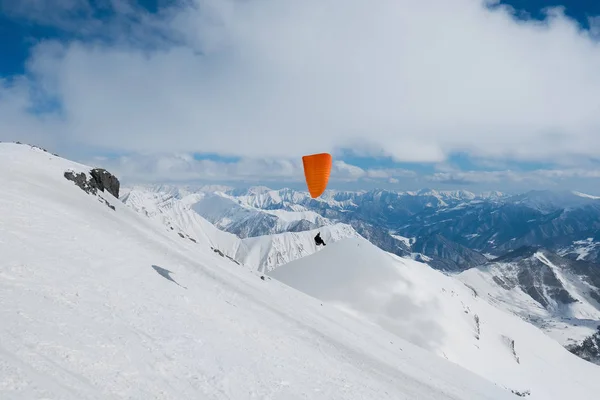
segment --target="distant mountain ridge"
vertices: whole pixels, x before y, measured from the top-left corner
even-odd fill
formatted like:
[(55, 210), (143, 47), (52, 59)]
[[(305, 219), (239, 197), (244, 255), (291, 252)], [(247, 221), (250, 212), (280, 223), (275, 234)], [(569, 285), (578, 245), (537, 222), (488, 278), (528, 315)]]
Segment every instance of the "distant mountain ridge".
[(477, 291), (479, 295), (499, 307), (516, 314), (539, 327), (560, 343), (567, 347), (575, 345), (594, 333), (600, 322), (600, 269), (596, 264), (585, 261), (571, 260), (538, 246), (524, 246), (477, 267), (465, 271), (457, 275), (458, 279)]
[[(160, 222), (166, 229), (175, 231), (182, 237), (197, 242), (209, 243), (215, 251), (254, 270), (265, 272), (272, 270), (280, 265), (311, 254), (318, 250), (313, 237), (319, 232), (326, 243), (335, 241), (348, 237), (359, 237), (358, 233), (350, 225), (329, 221), (311, 211), (299, 212), (287, 212), (280, 210), (264, 211), (242, 206), (233, 199), (224, 195), (218, 196), (210, 192), (194, 191), (165, 187), (161, 187), (151, 190), (140, 188), (129, 188), (120, 199), (126, 205), (145, 216)], [(199, 208), (205, 211), (204, 216), (195, 211)]]
[(344, 191), (327, 191), (321, 198), (313, 199), (307, 193), (290, 189), (272, 190), (261, 186), (248, 189), (207, 189), (178, 191), (169, 188), (169, 192), (189, 204), (189, 212), (199, 215), (208, 224), (241, 239), (238, 244), (223, 244), (222, 248), (235, 249), (226, 254), (260, 271), (268, 272), (318, 251), (312, 238), (316, 232), (323, 232), (326, 243), (348, 237), (362, 237), (386, 252), (422, 262), (449, 274), (456, 274), (466, 284), (496, 306), (513, 313), (536, 325), (562, 344), (580, 355), (593, 354), (589, 347), (600, 318), (600, 276), (599, 255), (600, 199), (576, 192), (534, 191), (517, 195), (509, 195), (497, 192), (478, 194), (465, 191), (436, 191), (398, 192), (378, 190), (356, 192)]
[[(533, 191), (517, 195), (492, 192), (477, 194), (466, 191), (439, 191), (428, 189), (406, 192), (396, 192), (388, 190), (376, 190), (355, 192), (328, 190), (319, 198), (313, 199), (305, 192), (290, 189), (270, 190), (264, 187), (252, 187), (248, 189), (234, 189), (212, 193), (212, 195), (230, 199), (232, 208), (250, 207), (254, 211), (283, 210), (293, 212), (313, 212), (325, 219), (314, 218), (306, 219), (305, 226), (289, 227), (291, 231), (324, 226), (334, 221), (352, 225), (363, 237), (369, 237), (374, 244), (385, 250), (401, 256), (420, 254), (430, 258), (432, 266), (445, 271), (461, 271), (523, 246), (542, 246), (558, 253), (573, 256), (582, 254), (581, 248), (595, 247), (600, 240), (600, 199), (577, 192), (559, 191)], [(258, 236), (288, 229), (282, 226), (276, 229), (275, 219), (263, 215), (261, 219), (272, 219), (268, 223), (259, 219), (231, 219), (223, 209), (220, 215), (215, 214), (213, 208), (198, 206), (195, 211), (224, 230), (243, 236)], [(594, 262), (599, 261), (600, 248), (596, 251), (590, 250), (583, 259)], [(394, 239), (399, 236), (412, 239), (413, 247), (409, 249), (404, 242)]]

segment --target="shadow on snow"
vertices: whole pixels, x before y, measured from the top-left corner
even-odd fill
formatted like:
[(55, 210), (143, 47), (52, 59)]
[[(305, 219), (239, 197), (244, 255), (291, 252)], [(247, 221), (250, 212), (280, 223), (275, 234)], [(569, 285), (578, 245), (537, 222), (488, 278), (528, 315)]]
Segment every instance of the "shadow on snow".
[(170, 275), (173, 272), (166, 269), (160, 267), (156, 265), (152, 265), (152, 268), (159, 274), (166, 279), (171, 281), (183, 288), (187, 290), (187, 288), (181, 285), (173, 279)]

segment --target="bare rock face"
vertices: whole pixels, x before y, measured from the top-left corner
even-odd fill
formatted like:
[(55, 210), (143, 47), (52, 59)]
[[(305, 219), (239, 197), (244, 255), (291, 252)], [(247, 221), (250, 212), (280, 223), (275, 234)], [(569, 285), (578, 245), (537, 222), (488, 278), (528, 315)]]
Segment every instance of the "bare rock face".
[(96, 184), (97, 188), (103, 191), (105, 190), (112, 194), (115, 198), (119, 198), (119, 194), (120, 184), (119, 180), (113, 175), (104, 169), (100, 169), (92, 169), (90, 172), (91, 175)]
[(88, 179), (85, 173), (81, 173), (77, 174), (71, 171), (66, 171), (63, 176), (68, 180), (72, 181), (79, 187), (84, 191), (89, 194), (97, 194), (98, 187), (96, 181), (92, 179)]
[[(117, 199), (119, 195), (120, 183), (118, 179), (107, 171), (103, 169), (93, 169), (89, 173), (89, 177), (85, 172), (76, 173), (72, 171), (67, 171), (64, 173), (64, 177), (72, 182), (88, 194), (97, 195), (98, 191), (111, 193)], [(113, 210), (116, 210), (114, 206), (109, 203), (109, 201), (102, 197), (97, 198)]]
[(120, 183), (118, 179), (107, 171), (103, 169), (92, 169), (90, 172), (91, 177), (89, 179), (86, 174), (82, 172), (78, 174), (71, 171), (66, 171), (64, 174), (64, 178), (74, 182), (79, 187), (87, 193), (92, 194), (96, 194), (98, 190), (104, 192), (105, 190), (110, 193), (117, 199), (119, 195)]

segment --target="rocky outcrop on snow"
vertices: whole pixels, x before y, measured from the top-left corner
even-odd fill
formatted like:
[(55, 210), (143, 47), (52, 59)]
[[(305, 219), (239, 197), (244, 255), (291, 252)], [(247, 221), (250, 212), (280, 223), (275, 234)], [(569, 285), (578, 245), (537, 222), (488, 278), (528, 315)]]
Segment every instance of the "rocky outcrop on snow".
[[(72, 182), (88, 194), (97, 195), (98, 191), (109, 193), (118, 199), (119, 194), (120, 182), (114, 175), (103, 169), (95, 168), (97, 169), (90, 169), (88, 173), (82, 172), (76, 172), (73, 170), (64, 171), (64, 177), (68, 180)], [(98, 200), (113, 210), (116, 208), (106, 199), (102, 197), (98, 197)]]
[(99, 168), (89, 170), (89, 175), (83, 172), (76, 173), (76, 172), (72, 170), (64, 172), (64, 177), (68, 180), (72, 181), (79, 187), (87, 193), (96, 195), (98, 190), (102, 192), (106, 191), (118, 199), (119, 195), (120, 182), (116, 177), (104, 169), (97, 169)]
[(119, 180), (113, 175), (104, 169), (97, 168), (91, 170), (90, 173), (91, 176), (95, 182), (97, 188), (101, 191), (107, 191), (112, 194), (115, 198), (119, 199), (119, 194), (120, 184)]
[(77, 173), (73, 171), (67, 171), (63, 174), (65, 178), (73, 182), (80, 188), (84, 191), (89, 194), (93, 194), (93, 195), (97, 194), (97, 188), (94, 180), (88, 178), (87, 174), (83, 172)]

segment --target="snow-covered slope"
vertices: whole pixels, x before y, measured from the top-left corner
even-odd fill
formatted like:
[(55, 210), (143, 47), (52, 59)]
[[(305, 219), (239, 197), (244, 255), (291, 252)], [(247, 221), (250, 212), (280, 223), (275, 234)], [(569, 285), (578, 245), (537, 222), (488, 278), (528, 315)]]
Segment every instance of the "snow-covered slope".
[(424, 264), (383, 252), (365, 240), (358, 238), (339, 241), (317, 253), (282, 266), (270, 273), (273, 278), (348, 312), (366, 323), (371, 322), (405, 339), (470, 370), (502, 386), (523, 394), (532, 399), (546, 400), (572, 398), (594, 400), (600, 392), (600, 367), (585, 361), (572, 354), (537, 328), (515, 316), (497, 309), (457, 279), (443, 274)]
[(525, 247), (482, 266), (465, 271), (456, 277), (480, 293), (483, 298), (499, 308), (515, 314), (539, 327), (564, 346), (580, 343), (587, 337), (595, 332), (600, 322), (600, 271), (593, 272), (598, 266), (574, 260), (565, 259), (547, 250), (529, 247)]
[(322, 249), (316, 246), (314, 238), (320, 231), (322, 238), (327, 245), (345, 238), (352, 237), (359, 237), (358, 233), (350, 226), (345, 224), (336, 224), (309, 231), (295, 232), (288, 232), (280, 234), (246, 238), (242, 240), (243, 246), (239, 246), (235, 258), (244, 264), (264, 272), (272, 270), (282, 265), (292, 261), (312, 254)]
[(159, 221), (164, 227), (199, 242), (208, 243), (215, 248), (232, 257), (238, 252), (242, 244), (238, 237), (233, 234), (219, 230), (212, 224), (196, 213), (191, 210), (192, 205), (204, 196), (200, 193), (187, 193), (183, 195), (169, 191), (149, 191), (134, 189), (129, 191), (126, 195), (121, 196), (121, 201), (129, 207), (150, 218)]
[[(346, 237), (359, 237), (358, 233), (350, 226), (345, 224), (329, 224), (318, 229), (259, 236), (242, 239), (231, 233), (220, 230), (201, 216), (195, 211), (200, 207), (198, 203), (207, 204), (202, 201), (207, 194), (200, 192), (175, 192), (168, 187), (164, 192), (159, 189), (147, 190), (138, 188), (129, 190), (121, 199), (124, 203), (141, 214), (158, 221), (168, 229), (194, 241), (208, 243), (223, 254), (254, 270), (269, 271), (283, 264), (313, 253), (318, 250), (314, 242), (314, 237), (319, 231), (325, 243), (330, 243)], [(281, 210), (273, 210), (270, 215), (277, 215), (280, 221), (293, 221), (297, 213)], [(222, 199), (222, 197), (209, 195), (208, 197)]]
[[(88, 168), (26, 146), (0, 144), (0, 365), (0, 398), (13, 400), (50, 399), (72, 400), (161, 399), (333, 399), (512, 400), (515, 396), (472, 373), (405, 342), (382, 329), (353, 318), (273, 280), (264, 279), (211, 251), (208, 243), (195, 243), (168, 230), (159, 222), (142, 216), (106, 193), (99, 194), (115, 207), (111, 209), (95, 195), (87, 194), (62, 176), (67, 168), (85, 172)], [(570, 398), (588, 399), (575, 391)]]

